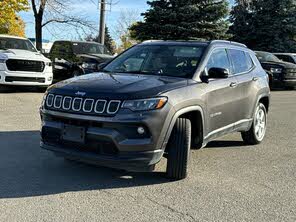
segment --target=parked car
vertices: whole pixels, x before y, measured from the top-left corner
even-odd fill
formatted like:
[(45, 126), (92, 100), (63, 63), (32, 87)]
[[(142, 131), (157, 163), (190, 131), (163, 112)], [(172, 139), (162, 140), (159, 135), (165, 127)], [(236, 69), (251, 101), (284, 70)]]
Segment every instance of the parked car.
[(276, 87), (283, 87), (289, 89), (293, 89), (296, 85), (296, 65), (292, 63), (285, 62), (281, 60), (277, 57), (271, 53), (267, 52), (257, 51), (256, 54), (263, 68), (265, 69), (269, 76), (270, 80), (270, 84), (271, 88)]
[(98, 71), (100, 63), (105, 63), (113, 58), (113, 57), (107, 49), (106, 47), (98, 43), (92, 42), (65, 41), (56, 41), (53, 45), (50, 52), (49, 57), (53, 63), (54, 80), (57, 81), (64, 80), (72, 77), (90, 73)]
[(40, 52), (38, 52), (34, 46), (28, 39), (14, 36), (4, 35), (0, 35), (0, 85), (24, 85), (31, 86), (46, 87), (52, 84), (53, 77), (52, 68), (52, 64), (50, 60), (42, 55)]
[(269, 109), (270, 91), (268, 83), (268, 77), (256, 57), (255, 53), (242, 44), (225, 41), (197, 42), (169, 41), (153, 41), (143, 43), (133, 47), (117, 57), (104, 67), (101, 72), (70, 79), (56, 84), (48, 89), (41, 107), (42, 128), (41, 133), (41, 147), (67, 159), (87, 162), (132, 171), (139, 171), (152, 170), (164, 155), (167, 159), (167, 177), (175, 179), (182, 179), (186, 177), (190, 153), (190, 148), (198, 149), (206, 146), (208, 142), (227, 134), (240, 131), (245, 144), (253, 145), (261, 143), (264, 139), (267, 125), (267, 114)]
[(291, 63), (296, 64), (296, 53), (272, 53), (281, 60), (287, 62)]

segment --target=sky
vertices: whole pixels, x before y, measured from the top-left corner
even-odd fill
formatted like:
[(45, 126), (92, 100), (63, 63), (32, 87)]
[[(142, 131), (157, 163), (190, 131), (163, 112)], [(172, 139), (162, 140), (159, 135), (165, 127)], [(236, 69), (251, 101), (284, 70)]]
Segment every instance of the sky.
[[(147, 0), (112, 0), (113, 2), (112, 7), (108, 6), (107, 9), (106, 23), (110, 30), (112, 37), (116, 40), (116, 34), (114, 28), (112, 29), (116, 24), (120, 14), (121, 10), (136, 10), (140, 13), (144, 12), (148, 9)], [(78, 0), (73, 0), (73, 5), (71, 6), (73, 14), (82, 15), (88, 19), (89, 21), (93, 22), (96, 27), (99, 27), (99, 15), (98, 0), (83, 0), (83, 2)], [(57, 39), (70, 39), (74, 40), (80, 37), (72, 28), (66, 30), (65, 27), (57, 25), (50, 25), (43, 29), (43, 38), (48, 40), (53, 41)], [(29, 38), (34, 38), (34, 18), (32, 10), (20, 13), (21, 18), (25, 21), (26, 25), (26, 36)], [(91, 33), (95, 35), (95, 29)], [(111, 0), (106, 0), (110, 2)]]
[[(121, 10), (136, 10), (139, 14), (146, 11), (148, 9), (147, 0), (107, 0), (107, 2), (112, 1), (113, 5), (108, 7), (106, 19), (106, 23), (110, 30), (110, 34), (117, 43), (119, 40), (116, 34), (115, 27), (117, 23)], [(101, 0), (83, 0), (83, 2), (80, 0), (72, 0), (73, 4), (71, 7), (72, 13), (78, 15), (82, 15), (85, 17), (95, 25), (95, 27), (99, 27), (99, 13), (98, 2)], [(81, 36), (86, 35), (81, 33), (78, 34), (73, 28), (68, 26), (52, 24), (47, 26), (43, 30), (43, 38), (52, 41), (59, 39), (64, 39), (77, 40)], [(27, 12), (21, 12), (20, 15), (26, 24), (26, 36), (29, 38), (35, 38), (34, 29), (34, 18), (33, 13), (31, 10)], [(97, 30), (92, 30), (89, 34), (96, 35)], [(231, 3), (235, 0), (230, 0)]]

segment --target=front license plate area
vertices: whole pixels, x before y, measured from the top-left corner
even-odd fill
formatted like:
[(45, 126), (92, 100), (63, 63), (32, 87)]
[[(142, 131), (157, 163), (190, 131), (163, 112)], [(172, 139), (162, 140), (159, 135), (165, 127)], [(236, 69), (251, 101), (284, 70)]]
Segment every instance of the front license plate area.
[(66, 141), (80, 143), (85, 143), (85, 129), (84, 127), (80, 127), (69, 125), (64, 125), (63, 130), (62, 139)]

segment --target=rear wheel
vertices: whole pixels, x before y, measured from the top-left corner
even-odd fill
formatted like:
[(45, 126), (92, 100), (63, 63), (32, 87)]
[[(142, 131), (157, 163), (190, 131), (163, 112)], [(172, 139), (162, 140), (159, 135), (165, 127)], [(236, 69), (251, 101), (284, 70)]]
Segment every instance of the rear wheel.
[(256, 111), (254, 117), (252, 126), (250, 130), (246, 132), (242, 132), (242, 138), (245, 143), (249, 145), (255, 145), (260, 144), (263, 140), (265, 136), (266, 132), (267, 124), (267, 112), (265, 106), (261, 103), (260, 102), (256, 109)]
[(175, 125), (170, 138), (168, 145), (168, 149), (167, 172), (167, 177), (173, 179), (180, 180), (186, 178), (189, 159), (190, 155), (191, 137), (191, 124), (190, 120), (182, 118), (178, 118)]

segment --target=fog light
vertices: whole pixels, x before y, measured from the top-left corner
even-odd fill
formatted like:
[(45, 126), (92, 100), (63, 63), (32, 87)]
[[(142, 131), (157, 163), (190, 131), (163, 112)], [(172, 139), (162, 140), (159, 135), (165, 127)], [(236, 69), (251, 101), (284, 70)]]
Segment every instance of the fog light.
[(138, 127), (137, 132), (141, 135), (143, 135), (145, 133), (145, 129), (142, 127)]

